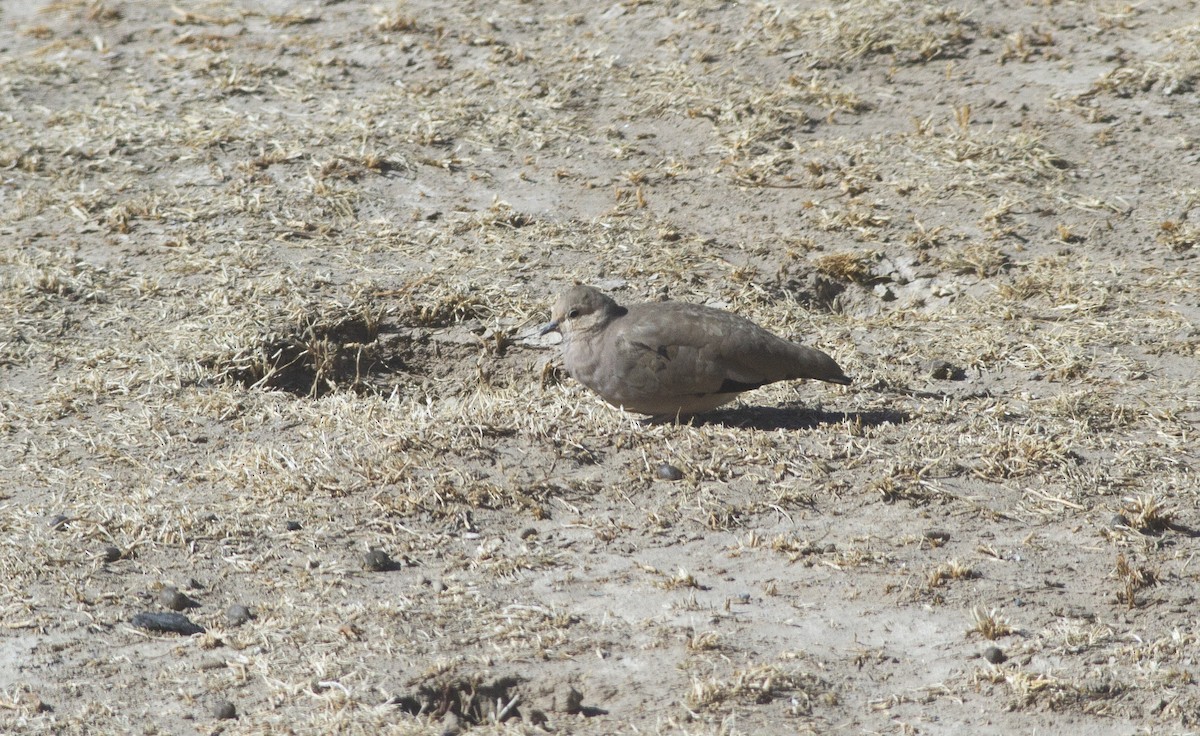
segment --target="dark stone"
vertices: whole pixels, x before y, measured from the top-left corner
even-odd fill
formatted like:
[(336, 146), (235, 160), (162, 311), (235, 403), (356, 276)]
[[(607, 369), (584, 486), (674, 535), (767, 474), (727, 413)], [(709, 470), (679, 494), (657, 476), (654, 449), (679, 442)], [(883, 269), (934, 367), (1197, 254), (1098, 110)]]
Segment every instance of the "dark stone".
[(387, 552), (377, 549), (371, 549), (364, 557), (364, 566), (368, 571), (377, 572), (389, 571), (397, 569), (400, 567), (390, 556)]
[(236, 627), (246, 623), (254, 618), (254, 614), (246, 605), (236, 604), (229, 607), (226, 612), (226, 619), (230, 626)]
[(966, 373), (964, 369), (949, 362), (941, 359), (932, 359), (922, 364), (923, 370), (932, 378), (936, 380), (945, 380), (960, 381), (966, 379)]
[(684, 476), (682, 471), (675, 466), (668, 463), (661, 463), (656, 470), (656, 476), (660, 479), (670, 481), (676, 481), (681, 480)]
[(191, 621), (187, 616), (177, 613), (142, 612), (133, 616), (131, 620), (132, 625), (147, 631), (162, 633), (174, 633), (184, 635), (190, 635), (204, 633), (205, 629)]

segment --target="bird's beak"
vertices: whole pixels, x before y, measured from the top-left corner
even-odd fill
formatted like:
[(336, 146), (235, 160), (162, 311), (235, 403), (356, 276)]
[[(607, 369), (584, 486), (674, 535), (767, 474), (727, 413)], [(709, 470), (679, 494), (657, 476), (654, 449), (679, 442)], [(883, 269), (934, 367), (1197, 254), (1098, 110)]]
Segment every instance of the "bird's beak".
[(559, 331), (559, 323), (556, 319), (556, 321), (552, 321), (543, 327), (538, 334), (540, 336), (544, 336), (551, 332), (555, 332)]

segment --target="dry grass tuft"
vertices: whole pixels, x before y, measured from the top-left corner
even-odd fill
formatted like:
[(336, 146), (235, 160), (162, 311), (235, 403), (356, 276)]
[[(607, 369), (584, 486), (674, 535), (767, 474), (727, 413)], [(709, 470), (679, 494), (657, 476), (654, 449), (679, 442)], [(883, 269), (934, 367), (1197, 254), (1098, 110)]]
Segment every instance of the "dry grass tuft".
[(941, 588), (951, 581), (967, 580), (979, 577), (979, 573), (969, 566), (963, 564), (957, 560), (950, 560), (949, 562), (938, 565), (926, 578), (926, 588), (931, 590)]
[(1169, 30), (1160, 36), (1163, 47), (1170, 50), (1156, 58), (1125, 58), (1122, 63), (1099, 79), (1085, 95), (1108, 94), (1120, 97), (1129, 97), (1156, 89), (1164, 95), (1186, 94), (1194, 89), (1200, 76), (1200, 24), (1191, 24)]
[(1200, 247), (1200, 229), (1194, 225), (1174, 220), (1165, 220), (1160, 224), (1156, 239), (1159, 243), (1168, 246), (1174, 253), (1183, 253)]
[(687, 649), (692, 652), (715, 651), (721, 649), (721, 637), (719, 633), (714, 631), (706, 631), (702, 632), (697, 632), (687, 638)]
[(975, 24), (965, 12), (932, 4), (915, 3), (901, 4), (868, 0), (854, 0), (837, 6), (809, 11), (799, 11), (786, 6), (764, 4), (759, 11), (763, 19), (763, 34), (780, 49), (791, 48), (803, 49), (817, 67), (834, 66), (876, 55), (887, 55), (907, 63), (918, 63), (956, 55), (970, 42)]
[(994, 277), (1010, 266), (1010, 259), (1000, 248), (994, 245), (985, 243), (974, 243), (950, 251), (949, 256), (943, 262), (945, 268), (959, 274), (969, 274), (982, 278)]
[(862, 284), (869, 282), (871, 278), (871, 258), (869, 254), (849, 252), (842, 252), (819, 257), (814, 264), (818, 271), (837, 280)]
[(1128, 521), (1131, 528), (1146, 533), (1159, 533), (1175, 527), (1175, 510), (1154, 494), (1144, 494), (1137, 496), (1125, 498), (1122, 513)]
[(1104, 712), (1104, 702), (1120, 696), (1124, 688), (1110, 681), (1090, 682), (1072, 682), (1047, 674), (1019, 670), (1015, 670), (1001, 675), (1012, 691), (1015, 700), (1014, 707), (1027, 708), (1036, 704), (1040, 704), (1053, 710), (1062, 710), (1078, 704), (1099, 703), (1101, 708), (1086, 708), (1091, 711)]
[(1014, 629), (1004, 617), (998, 614), (997, 610), (986, 611), (981, 607), (977, 606), (972, 609), (973, 630), (989, 641), (993, 641), (1013, 633)]
[(694, 680), (687, 700), (690, 707), (702, 710), (714, 710), (732, 705), (731, 701), (749, 704), (765, 704), (784, 697), (791, 699), (791, 709), (794, 714), (809, 714), (818, 698), (833, 696), (829, 686), (816, 676), (802, 672), (784, 669), (775, 665), (756, 665), (743, 669), (736, 670), (728, 679), (711, 678)]
[(1159, 581), (1158, 573), (1149, 567), (1131, 564), (1123, 553), (1118, 553), (1115, 566), (1115, 573), (1118, 584), (1116, 599), (1131, 609), (1138, 607), (1137, 593), (1143, 589), (1156, 585)]
[(674, 575), (661, 581), (660, 586), (667, 590), (688, 589), (701, 589), (702, 587), (693, 575), (683, 568), (679, 568)]
[(1029, 425), (1020, 425), (1000, 429), (996, 436), (991, 437), (981, 452), (980, 459), (974, 470), (978, 477), (986, 479), (1005, 479), (1023, 477), (1079, 463), (1081, 458), (1071, 448), (1071, 438), (1067, 436), (1053, 436), (1043, 428)]

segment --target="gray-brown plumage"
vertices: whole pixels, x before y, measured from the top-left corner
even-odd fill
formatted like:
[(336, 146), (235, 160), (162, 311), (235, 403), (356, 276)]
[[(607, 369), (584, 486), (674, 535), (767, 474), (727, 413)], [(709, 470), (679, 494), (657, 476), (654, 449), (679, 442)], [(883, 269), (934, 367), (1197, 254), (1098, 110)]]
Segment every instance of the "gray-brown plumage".
[(613, 405), (657, 417), (687, 416), (708, 411), (735, 399), (740, 393), (777, 381), (807, 378), (847, 385), (852, 382), (830, 356), (818, 350), (789, 342), (735, 314), (699, 305), (675, 302), (645, 303), (624, 307), (594, 288), (578, 284), (560, 295), (553, 307), (550, 322), (541, 332), (559, 331), (563, 336), (563, 355), (568, 373)]

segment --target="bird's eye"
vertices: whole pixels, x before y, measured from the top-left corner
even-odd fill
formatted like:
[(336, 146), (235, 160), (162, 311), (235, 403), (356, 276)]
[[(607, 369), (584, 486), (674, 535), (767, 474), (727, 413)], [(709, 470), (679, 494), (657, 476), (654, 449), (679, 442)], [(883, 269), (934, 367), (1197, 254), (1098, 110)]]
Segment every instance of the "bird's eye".
[(567, 316), (568, 319), (573, 319), (579, 316), (579, 309), (572, 309), (568, 311)]

